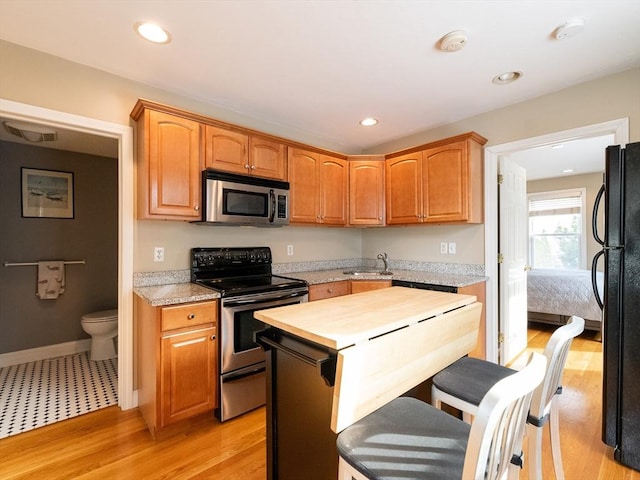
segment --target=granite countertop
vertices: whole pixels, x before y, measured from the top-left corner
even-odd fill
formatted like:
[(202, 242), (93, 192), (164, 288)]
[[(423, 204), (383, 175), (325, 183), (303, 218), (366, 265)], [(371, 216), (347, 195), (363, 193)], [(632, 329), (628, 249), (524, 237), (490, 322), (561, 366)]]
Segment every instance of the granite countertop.
[(200, 301), (212, 300), (220, 298), (220, 294), (213, 290), (191, 283), (177, 283), (175, 284), (170, 284), (153, 286), (135, 287), (134, 292), (152, 306), (162, 306)]
[(283, 276), (299, 279), (307, 281), (310, 285), (347, 280), (399, 280), (422, 283), (455, 287), (462, 287), (486, 281), (488, 279), (484, 276), (423, 271), (392, 269), (393, 275), (363, 274), (352, 275), (343, 272), (358, 270), (357, 268), (344, 268), (339, 269), (284, 273)]
[[(343, 273), (347, 271), (356, 271), (360, 269), (371, 269), (371, 267), (352, 265), (347, 267), (339, 268), (293, 271), (274, 268), (274, 274), (306, 281), (310, 285), (347, 280), (399, 280), (437, 285), (456, 287), (463, 287), (486, 281), (486, 276), (450, 271), (443, 272), (424, 270), (407, 270), (395, 268), (391, 268), (393, 275), (362, 274), (356, 275)], [(219, 293), (209, 289), (189, 282), (189, 270), (184, 271), (137, 273), (134, 278), (134, 292), (152, 306), (163, 306), (176, 304), (210, 300), (220, 298)]]

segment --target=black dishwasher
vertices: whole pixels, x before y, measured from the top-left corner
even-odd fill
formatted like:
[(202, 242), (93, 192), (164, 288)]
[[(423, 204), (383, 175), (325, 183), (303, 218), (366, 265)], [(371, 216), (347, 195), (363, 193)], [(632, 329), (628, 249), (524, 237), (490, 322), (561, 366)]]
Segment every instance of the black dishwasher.
[(399, 280), (392, 280), (392, 286), (398, 286), (412, 288), (427, 290), (438, 291), (450, 293), (458, 293), (458, 288), (450, 286), (433, 284), (415, 282)]
[(267, 480), (331, 480), (337, 478), (338, 471), (337, 434), (330, 429), (337, 356), (337, 351), (304, 340), (275, 328), (270, 328), (255, 334), (256, 342), (266, 351), (267, 397)]

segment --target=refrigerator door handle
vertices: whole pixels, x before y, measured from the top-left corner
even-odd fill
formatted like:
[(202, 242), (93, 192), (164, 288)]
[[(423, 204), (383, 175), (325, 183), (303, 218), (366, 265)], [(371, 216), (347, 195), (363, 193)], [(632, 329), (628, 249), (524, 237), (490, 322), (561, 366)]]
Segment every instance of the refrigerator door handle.
[[(592, 228), (593, 236), (597, 243), (604, 246), (604, 241), (600, 237), (598, 233), (597, 224), (597, 215), (599, 207), (600, 202), (605, 191), (605, 183), (600, 188), (597, 194), (594, 202), (594, 206), (592, 214)], [(595, 296), (598, 298), (598, 295)]]
[[(597, 263), (599, 258), (605, 254), (605, 248), (594, 255), (591, 268), (591, 273), (592, 287), (596, 301), (600, 309), (603, 310), (604, 308), (603, 302), (598, 288), (597, 281)], [(594, 234), (595, 236), (595, 229)]]

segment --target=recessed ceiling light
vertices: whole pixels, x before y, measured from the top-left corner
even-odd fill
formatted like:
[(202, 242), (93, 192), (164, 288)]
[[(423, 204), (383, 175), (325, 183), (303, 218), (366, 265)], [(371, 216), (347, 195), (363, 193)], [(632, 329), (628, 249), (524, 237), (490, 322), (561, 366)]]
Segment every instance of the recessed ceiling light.
[(522, 72), (516, 71), (511, 71), (500, 74), (493, 78), (492, 82), (497, 85), (501, 85), (511, 83), (517, 80), (523, 75)]
[(551, 146), (552, 149), (560, 149), (564, 148), (564, 144), (556, 144)]
[(156, 24), (149, 22), (139, 22), (134, 25), (135, 31), (141, 36), (145, 39), (153, 43), (160, 44), (168, 44), (171, 40), (171, 36), (169, 32), (163, 28)]
[(378, 120), (374, 118), (370, 117), (364, 119), (359, 122), (361, 126), (372, 126), (377, 124), (378, 122)]
[(560, 171), (562, 172), (560, 173), (566, 174), (575, 172), (574, 171), (574, 169), (564, 169)]

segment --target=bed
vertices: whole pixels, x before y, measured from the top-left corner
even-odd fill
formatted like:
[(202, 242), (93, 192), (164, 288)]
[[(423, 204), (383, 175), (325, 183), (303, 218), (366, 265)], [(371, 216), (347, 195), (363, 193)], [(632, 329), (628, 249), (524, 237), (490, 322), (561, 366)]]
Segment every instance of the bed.
[[(600, 331), (602, 322), (602, 313), (596, 301), (592, 287), (591, 270), (569, 270), (535, 269), (528, 272), (527, 283), (528, 320), (542, 323), (565, 324), (570, 316), (576, 315), (585, 319), (585, 329)], [(603, 273), (598, 271), (596, 279), (599, 291), (603, 292)]]

